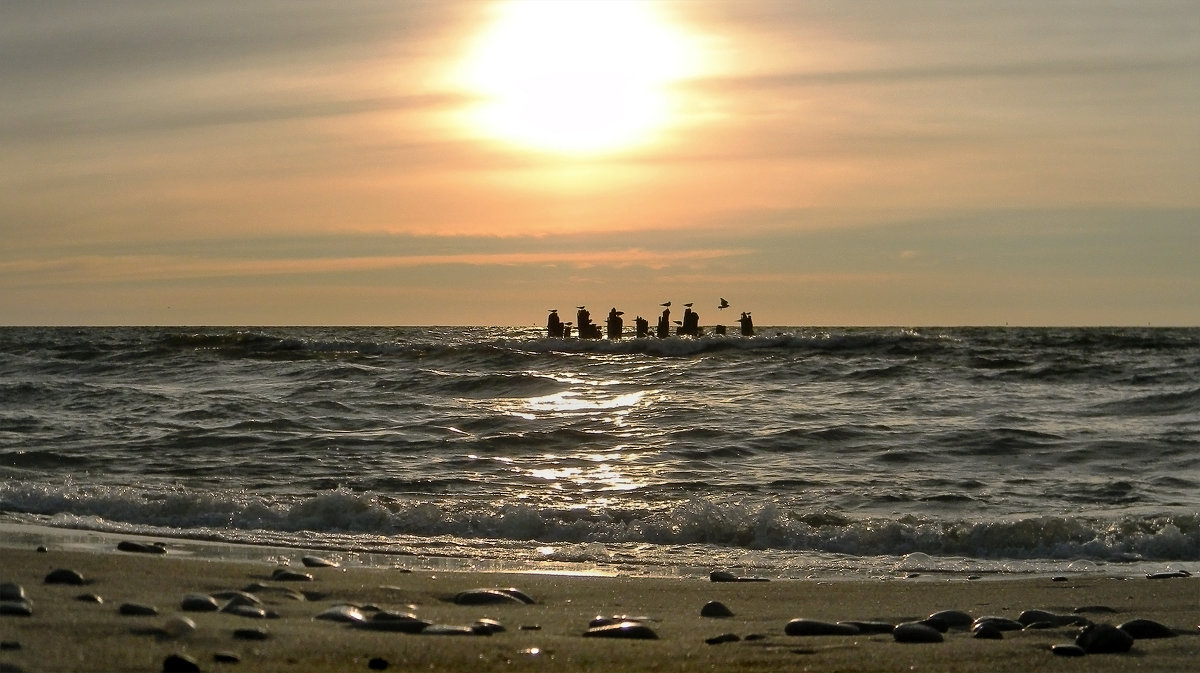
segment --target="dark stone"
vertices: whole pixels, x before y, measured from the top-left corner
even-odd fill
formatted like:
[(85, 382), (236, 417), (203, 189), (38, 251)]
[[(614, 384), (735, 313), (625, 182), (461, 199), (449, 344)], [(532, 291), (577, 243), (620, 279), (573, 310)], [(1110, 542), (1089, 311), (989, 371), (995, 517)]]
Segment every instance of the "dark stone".
[(226, 591), (222, 591), (211, 594), (214, 598), (230, 601), (231, 604), (262, 605), (261, 600), (253, 594), (245, 591), (231, 590)]
[(839, 621), (838, 624), (851, 625), (859, 629), (862, 634), (885, 634), (892, 633), (895, 623), (875, 621), (861, 621), (847, 620), (845, 621)]
[(18, 584), (9, 582), (0, 584), (0, 601), (22, 601), (27, 600), (27, 596), (23, 587)]
[(741, 640), (739, 636), (733, 633), (725, 633), (704, 640), (707, 644), (714, 645), (730, 642), (737, 642)]
[(499, 621), (488, 618), (480, 618), (472, 626), (473, 630), (479, 632), (486, 631), (488, 635), (505, 632), (506, 628)]
[(982, 624), (987, 624), (992, 626), (1001, 631), (1016, 631), (1024, 629), (1024, 625), (1015, 620), (996, 616), (986, 616), (977, 618), (971, 626), (972, 630)]
[(1065, 582), (1069, 579), (1065, 576), (1055, 576), (1051, 577), (1051, 582)]
[(38, 553), (45, 553), (49, 552), (47, 547), (43, 545), (39, 545), (36, 549), (37, 554)]
[(44, 583), (49, 584), (83, 585), (85, 581), (82, 575), (77, 571), (70, 569), (64, 569), (60, 568), (52, 571), (45, 576)]
[(533, 599), (517, 589), (507, 588), (509, 589), (477, 589), (460, 592), (454, 596), (453, 603), (460, 605), (487, 605), (510, 604), (530, 604), (534, 603)]
[(1093, 613), (1103, 613), (1114, 614), (1119, 611), (1109, 606), (1099, 605), (1089, 605), (1087, 606), (1082, 606), (1074, 608), (1073, 612), (1078, 614)]
[(248, 618), (257, 619), (264, 619), (269, 618), (271, 613), (269, 613), (263, 608), (251, 605), (243, 604), (235, 604), (231, 603), (222, 608), (220, 612)]
[(1160, 623), (1146, 619), (1134, 619), (1121, 624), (1117, 628), (1128, 634), (1135, 639), (1151, 639), (1175, 637), (1177, 634), (1170, 628)]
[(390, 663), (385, 659), (380, 657), (376, 657), (368, 660), (368, 668), (372, 670), (386, 670)]
[(161, 555), (167, 553), (167, 549), (163, 543), (156, 543), (150, 544), (126, 540), (118, 543), (117, 549), (121, 551), (137, 553)]
[(0, 651), (21, 650), (21, 644), (16, 641), (0, 641)]
[(380, 611), (372, 615), (371, 619), (361, 622), (355, 623), (355, 627), (371, 630), (407, 633), (419, 633), (429, 626), (430, 622), (417, 618), (414, 614)]
[(1134, 642), (1134, 638), (1124, 631), (1110, 624), (1094, 624), (1085, 627), (1077, 637), (1075, 643), (1089, 654), (1102, 653), (1124, 653), (1130, 650)]
[(240, 662), (240, 658), (236, 653), (225, 651), (218, 651), (213, 654), (214, 661), (221, 663), (236, 663)]
[(28, 601), (23, 599), (21, 600), (6, 600), (0, 601), (0, 615), (7, 616), (14, 616), (31, 617), (33, 614), (32, 604)]
[(725, 605), (718, 601), (710, 601), (703, 606), (700, 612), (701, 617), (724, 618), (734, 616), (734, 613)]
[(314, 619), (357, 624), (364, 622), (366, 618), (361, 611), (356, 606), (343, 604), (329, 607), (315, 616)]
[(188, 594), (181, 600), (181, 610), (195, 612), (214, 612), (219, 610), (220, 606), (216, 599), (211, 596), (204, 594)]
[(710, 581), (715, 582), (763, 582), (770, 581), (766, 578), (754, 577), (747, 577), (737, 576), (728, 571), (719, 570), (710, 572)]
[(834, 623), (808, 619), (798, 618), (788, 622), (785, 627), (785, 634), (793, 636), (844, 636), (857, 635), (861, 633), (859, 627), (845, 623)]
[(918, 622), (905, 622), (897, 625), (892, 632), (895, 642), (912, 643), (938, 643), (943, 642), (944, 637), (940, 631), (926, 624)]
[(84, 593), (86, 594), (81, 594), (75, 597), (76, 601), (93, 603), (98, 604), (102, 604), (105, 600), (100, 596), (93, 593)]
[(120, 605), (118, 609), (118, 614), (126, 616), (155, 616), (159, 614), (156, 607), (146, 604), (127, 602)]
[(763, 640), (767, 639), (768, 636), (766, 634), (752, 633), (745, 636), (744, 640), (748, 642)]
[(186, 654), (170, 654), (163, 660), (162, 669), (163, 673), (198, 673), (200, 668), (197, 662)]
[(985, 623), (979, 625), (972, 629), (972, 637), (979, 639), (1003, 639), (1003, 632), (992, 624)]
[(582, 635), (586, 637), (614, 638), (631, 639), (658, 639), (657, 634), (647, 625), (641, 622), (628, 621), (589, 628)]
[(271, 574), (271, 579), (277, 581), (300, 582), (311, 582), (315, 578), (310, 574), (283, 568), (278, 568)]
[(1051, 646), (1051, 651), (1055, 656), (1074, 657), (1081, 657), (1086, 655), (1085, 650), (1079, 646), (1074, 644), (1056, 644)]
[(1028, 628), (1037, 625), (1044, 625), (1039, 628), (1053, 628), (1065, 626), (1077, 625), (1084, 626), (1088, 620), (1077, 615), (1061, 615), (1042, 610), (1024, 610), (1016, 620)]
[(491, 631), (477, 631), (472, 626), (439, 624), (432, 624), (425, 627), (420, 633), (424, 635), (457, 636), (473, 636), (482, 635), (491, 636)]
[(972, 616), (965, 612), (957, 610), (943, 610), (929, 615), (926, 620), (937, 620), (942, 622), (950, 628), (966, 628), (970, 627), (974, 620)]
[(636, 622), (643, 623), (652, 621), (649, 617), (643, 616), (615, 615), (611, 616), (597, 616), (590, 621), (588, 626), (591, 628), (615, 624), (623, 622)]
[(249, 640), (260, 641), (269, 639), (270, 635), (265, 629), (255, 628), (242, 628), (233, 631), (233, 638), (241, 640)]
[(940, 618), (928, 617), (924, 619), (911, 622), (924, 625), (934, 629), (943, 634), (949, 632), (950, 624)]
[(1147, 578), (1153, 580), (1190, 577), (1192, 573), (1182, 570), (1177, 571), (1167, 571), (1147, 574)]
[(331, 560), (316, 556), (306, 555), (301, 559), (302, 563), (305, 567), (331, 567), (335, 568), (340, 567), (338, 563)]

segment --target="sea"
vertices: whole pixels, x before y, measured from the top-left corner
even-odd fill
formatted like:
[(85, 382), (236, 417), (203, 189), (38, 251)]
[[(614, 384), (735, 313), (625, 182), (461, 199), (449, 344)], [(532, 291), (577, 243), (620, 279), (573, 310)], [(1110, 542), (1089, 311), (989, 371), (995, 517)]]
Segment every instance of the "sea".
[(28, 527), (276, 549), (318, 550), (346, 562), (417, 567), (691, 576), (719, 569), (765, 578), (1012, 577), (1032, 574), (1200, 572), (1200, 328), (758, 327), (756, 335), (593, 340), (551, 339), (532, 327), (14, 327), (0, 329), (0, 518), (9, 536)]

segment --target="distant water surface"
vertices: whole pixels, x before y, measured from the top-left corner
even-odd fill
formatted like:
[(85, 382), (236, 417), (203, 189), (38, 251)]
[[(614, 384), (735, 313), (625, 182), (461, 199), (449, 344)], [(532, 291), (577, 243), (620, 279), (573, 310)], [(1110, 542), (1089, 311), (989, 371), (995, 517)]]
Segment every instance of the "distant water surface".
[(515, 565), (552, 561), (648, 569), (739, 567), (760, 574), (937, 572), (1059, 572), (1100, 568), (1198, 568), (1200, 546), (1200, 329), (1072, 328), (759, 328), (759, 336), (602, 341), (548, 340), (535, 328), (412, 328), (5, 328), (0, 336), (0, 520), (105, 531), (436, 558), (461, 557)]

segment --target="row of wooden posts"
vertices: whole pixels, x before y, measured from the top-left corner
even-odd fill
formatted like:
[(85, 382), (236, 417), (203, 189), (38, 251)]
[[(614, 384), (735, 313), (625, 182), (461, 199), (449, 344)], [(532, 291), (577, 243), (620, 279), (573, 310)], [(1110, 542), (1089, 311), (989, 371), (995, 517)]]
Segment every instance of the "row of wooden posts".
[[(599, 339), (606, 335), (611, 340), (622, 339), (624, 329), (623, 312), (613, 307), (608, 314), (603, 334), (600, 326), (591, 320), (590, 312), (583, 306), (578, 306), (574, 327), (580, 339)], [(699, 314), (692, 310), (690, 302), (685, 307), (682, 321), (675, 321), (676, 327), (674, 331), (676, 336), (700, 337), (704, 330), (699, 325)], [(563, 322), (558, 315), (557, 309), (550, 309), (547, 324), (547, 336), (551, 338), (572, 338), (573, 322)], [(666, 302), (659, 318), (654, 335), (659, 338), (668, 338), (671, 334), (670, 302)], [(749, 312), (742, 312), (739, 318), (740, 332), (742, 336), (754, 336), (754, 330), (752, 318)], [(639, 315), (635, 320), (635, 337), (640, 338), (651, 337), (649, 321)], [(713, 332), (718, 335), (726, 334), (725, 325), (715, 325)], [(729, 304), (722, 300), (723, 308)]]

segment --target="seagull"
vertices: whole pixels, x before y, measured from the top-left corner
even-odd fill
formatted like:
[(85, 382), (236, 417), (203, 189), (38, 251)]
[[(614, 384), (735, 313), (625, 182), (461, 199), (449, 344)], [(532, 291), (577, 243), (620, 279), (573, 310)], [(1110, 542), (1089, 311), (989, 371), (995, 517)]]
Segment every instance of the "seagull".
[(726, 299), (724, 298), (720, 298), (720, 303), (718, 307), (716, 308), (720, 309), (724, 309), (729, 307), (730, 305)]
[(556, 313), (557, 311), (557, 309), (549, 309), (548, 311), (551, 313)]
[(660, 306), (666, 307), (670, 307), (671, 305), (671, 301), (667, 301), (667, 302), (660, 304)]
[(580, 310), (581, 310), (585, 309), (585, 306), (577, 306), (577, 309)]
[(694, 303), (690, 302), (683, 305), (686, 307), (690, 308), (694, 305), (692, 304)]

